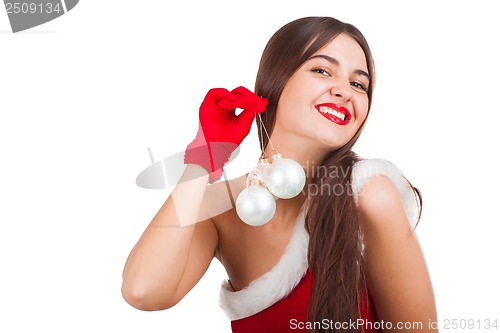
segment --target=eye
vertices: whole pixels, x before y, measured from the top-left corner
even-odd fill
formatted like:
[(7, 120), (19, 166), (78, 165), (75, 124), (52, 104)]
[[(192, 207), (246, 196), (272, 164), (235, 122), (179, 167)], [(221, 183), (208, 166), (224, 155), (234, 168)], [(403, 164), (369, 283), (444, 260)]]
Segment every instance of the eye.
[(327, 70), (323, 68), (313, 68), (311, 71), (315, 73), (317, 73), (323, 76), (331, 76), (330, 72)]
[(354, 81), (355, 82), (351, 82), (351, 87), (352, 85), (355, 89), (360, 90), (364, 92), (367, 92), (368, 90), (368, 88), (362, 83)]

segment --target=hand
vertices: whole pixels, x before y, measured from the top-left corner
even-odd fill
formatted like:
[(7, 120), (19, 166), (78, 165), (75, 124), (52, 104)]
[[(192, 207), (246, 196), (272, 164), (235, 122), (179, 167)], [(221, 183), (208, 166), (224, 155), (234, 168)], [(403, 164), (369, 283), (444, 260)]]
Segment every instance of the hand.
[[(200, 107), (199, 115), (200, 123), (197, 135), (191, 144), (187, 146), (184, 162), (187, 164), (198, 164), (207, 170), (210, 175), (210, 183), (215, 182), (222, 174), (222, 167), (228, 160), (231, 154), (239, 145), (248, 134), (256, 114), (264, 111), (267, 105), (267, 100), (256, 95), (244, 87), (239, 87), (229, 92), (227, 89), (219, 88), (210, 89)], [(244, 109), (239, 115), (234, 114), (236, 108)]]
[[(200, 107), (200, 123), (204, 133), (207, 142), (230, 142), (239, 145), (249, 132), (256, 113), (262, 113), (267, 105), (267, 100), (256, 95), (244, 87), (238, 87), (230, 92), (222, 88), (214, 88), (209, 91)], [(235, 113), (235, 108), (244, 109), (237, 117)]]

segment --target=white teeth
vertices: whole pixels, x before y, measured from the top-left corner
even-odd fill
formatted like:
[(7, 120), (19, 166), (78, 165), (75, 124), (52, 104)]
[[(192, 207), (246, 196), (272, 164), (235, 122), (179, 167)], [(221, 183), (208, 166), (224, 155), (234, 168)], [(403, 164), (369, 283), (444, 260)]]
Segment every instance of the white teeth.
[(319, 109), (320, 112), (330, 114), (335, 116), (339, 118), (345, 122), (346, 116), (345, 114), (338, 111), (325, 106), (321, 106)]

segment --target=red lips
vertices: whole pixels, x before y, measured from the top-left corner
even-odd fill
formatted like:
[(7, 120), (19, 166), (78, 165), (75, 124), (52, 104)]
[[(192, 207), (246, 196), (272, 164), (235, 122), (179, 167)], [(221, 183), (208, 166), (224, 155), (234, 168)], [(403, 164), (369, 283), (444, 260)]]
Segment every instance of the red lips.
[(315, 106), (319, 113), (327, 119), (337, 124), (342, 126), (347, 125), (350, 121), (352, 117), (350, 113), (345, 107), (332, 103), (324, 103), (316, 105)]

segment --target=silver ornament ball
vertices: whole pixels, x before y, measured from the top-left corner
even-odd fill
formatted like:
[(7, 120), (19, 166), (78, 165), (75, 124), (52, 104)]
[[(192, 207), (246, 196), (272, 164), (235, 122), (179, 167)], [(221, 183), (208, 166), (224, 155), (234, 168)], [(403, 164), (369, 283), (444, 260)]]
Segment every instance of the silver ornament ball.
[(275, 199), (271, 193), (264, 187), (260, 185), (258, 180), (252, 180), (249, 186), (240, 193), (236, 201), (236, 211), (241, 220), (247, 224), (253, 226), (260, 226), (269, 222), (274, 215), (276, 210), (276, 204)]
[(297, 196), (304, 188), (306, 179), (304, 170), (300, 164), (294, 160), (281, 157), (279, 154), (273, 158), (270, 170), (266, 170), (264, 182), (271, 193), (278, 198), (287, 199)]

